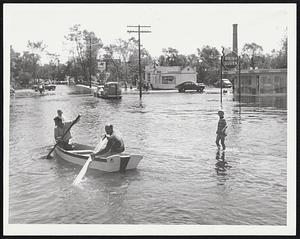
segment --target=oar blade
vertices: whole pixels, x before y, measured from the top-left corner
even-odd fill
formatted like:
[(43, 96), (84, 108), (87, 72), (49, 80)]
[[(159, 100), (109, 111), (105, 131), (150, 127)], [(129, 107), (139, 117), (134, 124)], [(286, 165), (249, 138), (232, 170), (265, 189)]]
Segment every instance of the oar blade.
[(81, 181), (85, 174), (88, 168), (89, 164), (92, 160), (91, 156), (90, 156), (84, 165), (80, 172), (76, 178), (73, 182), (73, 185), (78, 185)]

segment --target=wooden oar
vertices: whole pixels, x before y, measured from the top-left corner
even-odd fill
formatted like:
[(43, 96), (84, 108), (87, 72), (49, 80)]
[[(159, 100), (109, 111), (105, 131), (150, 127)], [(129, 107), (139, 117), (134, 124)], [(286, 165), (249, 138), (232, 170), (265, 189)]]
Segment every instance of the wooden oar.
[[(80, 172), (77, 176), (75, 180), (73, 181), (73, 185), (76, 185), (80, 183), (86, 172), (90, 163), (92, 160), (91, 154), (88, 159), (84, 165)], [(96, 148), (99, 149), (102, 149), (104, 145), (107, 141), (103, 139), (107, 138), (106, 137), (105, 135), (104, 137), (100, 143)], [(97, 152), (96, 150), (92, 153), (97, 153), (98, 149)]]
[[(80, 115), (77, 116), (77, 117), (69, 127), (63, 135), (62, 138), (62, 140), (67, 133), (68, 132), (69, 132), (72, 127), (76, 122), (77, 124), (78, 119), (82, 116)], [(54, 146), (50, 152), (48, 153), (47, 158), (48, 159), (49, 159), (51, 154), (58, 144), (60, 142), (58, 141)]]

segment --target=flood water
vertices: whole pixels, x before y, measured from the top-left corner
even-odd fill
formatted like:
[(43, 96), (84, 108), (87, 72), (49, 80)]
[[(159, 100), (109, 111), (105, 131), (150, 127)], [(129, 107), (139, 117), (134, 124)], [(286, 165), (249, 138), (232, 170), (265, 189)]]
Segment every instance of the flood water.
[[(9, 223), (24, 224), (180, 224), (215, 225), (287, 225), (287, 112), (285, 104), (279, 101), (243, 103), (233, 102), (231, 93), (224, 95), (222, 107), (228, 125), (226, 141), (227, 148), (225, 152), (216, 150), (215, 140), (218, 117), (217, 112), (220, 108), (219, 96), (214, 89), (209, 89), (202, 94), (194, 93), (161, 92), (144, 95), (140, 102), (138, 94), (124, 94), (121, 101), (110, 101), (76, 93), (72, 87), (58, 85), (55, 94), (12, 99), (10, 106), (9, 177)], [(56, 159), (47, 160), (46, 156), (54, 143), (53, 135), (54, 119), (58, 108), (63, 110), (65, 119), (74, 120), (78, 113), (82, 114), (81, 120), (72, 129), (73, 141), (95, 146), (104, 132), (104, 125), (108, 122), (113, 124), (115, 129), (122, 134), (127, 152), (138, 153), (144, 156), (137, 169), (123, 173), (103, 173), (89, 169), (84, 179), (78, 187), (71, 185), (81, 168)]]

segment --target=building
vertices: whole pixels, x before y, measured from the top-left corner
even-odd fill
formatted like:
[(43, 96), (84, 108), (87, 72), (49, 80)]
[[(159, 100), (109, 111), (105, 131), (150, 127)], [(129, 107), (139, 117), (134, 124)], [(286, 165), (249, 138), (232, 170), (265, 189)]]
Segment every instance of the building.
[[(234, 89), (233, 91), (235, 99), (238, 99), (240, 93), (241, 97), (246, 96), (282, 96), (287, 97), (287, 69), (256, 69), (254, 70), (241, 70), (240, 75), (240, 85), (239, 80), (238, 73), (233, 73), (229, 74), (234, 83)], [(239, 90), (239, 86), (242, 88)]]
[(195, 69), (189, 66), (182, 68), (179, 66), (158, 66), (150, 65), (145, 67), (145, 78), (147, 83), (150, 83), (152, 89), (175, 89), (175, 85), (176, 86), (181, 83), (187, 81), (191, 81), (196, 82), (197, 80), (197, 74)]

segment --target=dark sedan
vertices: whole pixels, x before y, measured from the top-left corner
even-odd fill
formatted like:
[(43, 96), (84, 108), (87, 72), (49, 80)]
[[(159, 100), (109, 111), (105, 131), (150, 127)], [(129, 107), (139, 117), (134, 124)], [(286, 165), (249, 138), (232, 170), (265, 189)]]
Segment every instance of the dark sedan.
[(202, 93), (205, 87), (206, 86), (202, 83), (196, 83), (191, 81), (187, 81), (185, 82), (184, 82), (176, 86), (175, 88), (177, 88), (180, 93), (183, 92), (191, 90), (191, 91), (195, 91), (200, 92)]

